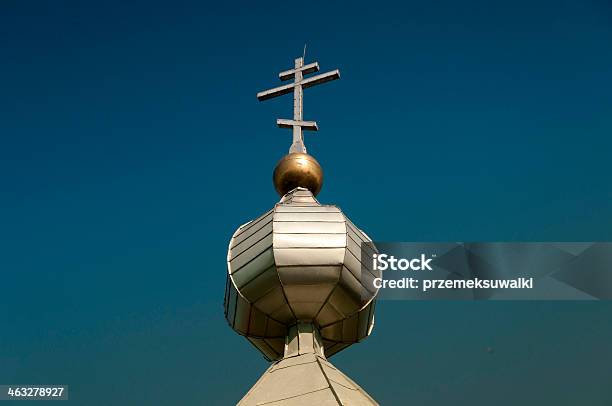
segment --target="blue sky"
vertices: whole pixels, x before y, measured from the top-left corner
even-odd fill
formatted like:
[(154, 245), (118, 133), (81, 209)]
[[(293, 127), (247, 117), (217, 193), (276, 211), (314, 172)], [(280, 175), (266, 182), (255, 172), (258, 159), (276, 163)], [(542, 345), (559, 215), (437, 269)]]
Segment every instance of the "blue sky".
[[(259, 103), (255, 93), (278, 84), (277, 73), (290, 67), (307, 42), (307, 61), (318, 60), (323, 71), (340, 68), (342, 80), (305, 90), (304, 119), (318, 121), (321, 131), (306, 136), (307, 147), (325, 169), (325, 184), (319, 198), (323, 203), (335, 203), (376, 241), (591, 241), (612, 239), (611, 137), (612, 131), (612, 5), (607, 1), (431, 1), (413, 2), (312, 2), (300, 4), (257, 2), (43, 2), (4, 1), (0, 7), (0, 231), (0, 383), (68, 383), (74, 405), (227, 404), (237, 401), (267, 367), (252, 346), (226, 326), (222, 310), (227, 242), (236, 227), (268, 210), (278, 199), (271, 182), (272, 168), (290, 145), (291, 131), (276, 129), (275, 119), (291, 116), (290, 96)], [(612, 363), (610, 303), (483, 303), (382, 302), (378, 309), (374, 336), (331, 359), (383, 404), (609, 405), (612, 400), (609, 378)]]

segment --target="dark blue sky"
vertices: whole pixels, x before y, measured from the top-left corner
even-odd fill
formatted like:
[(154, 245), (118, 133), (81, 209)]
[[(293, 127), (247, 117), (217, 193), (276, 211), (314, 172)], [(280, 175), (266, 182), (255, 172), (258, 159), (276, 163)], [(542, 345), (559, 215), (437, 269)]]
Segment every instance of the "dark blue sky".
[[(277, 73), (290, 67), (307, 41), (307, 61), (318, 59), (323, 71), (339, 67), (343, 79), (305, 91), (305, 119), (318, 120), (320, 132), (305, 138), (310, 151), (324, 167), (326, 177), (320, 201), (337, 204), (375, 240), (432, 241), (612, 241), (612, 51), (612, 4), (606, 0), (564, 1), (435, 1), (368, 3), (160, 2), (2, 1), (0, 11), (0, 384), (63, 383), (71, 385), (72, 405), (230, 404), (237, 401), (267, 367), (256, 351), (224, 323), (222, 307), (227, 243), (236, 227), (268, 210), (278, 199), (271, 183), (271, 170), (290, 145), (290, 131), (275, 128), (275, 118), (291, 116), (290, 96), (259, 104), (255, 92), (278, 84)], [(331, 359), (384, 405), (610, 405), (612, 352), (611, 303), (483, 303), (382, 302), (377, 309), (377, 325), (371, 338)]]

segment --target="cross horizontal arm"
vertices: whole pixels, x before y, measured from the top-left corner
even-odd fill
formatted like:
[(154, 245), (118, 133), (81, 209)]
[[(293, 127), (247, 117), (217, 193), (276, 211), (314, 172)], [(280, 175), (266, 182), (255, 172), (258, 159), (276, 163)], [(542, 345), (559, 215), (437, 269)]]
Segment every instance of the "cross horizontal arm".
[(292, 128), (295, 126), (301, 127), (304, 130), (314, 131), (318, 131), (318, 124), (314, 121), (305, 121), (293, 120), (281, 119), (277, 119), (277, 126), (280, 128)]
[(340, 78), (340, 74), (338, 69), (332, 71), (304, 79), (300, 84), (301, 84), (303, 88), (306, 88), (330, 81), (335, 80)]
[(281, 81), (292, 79), (295, 77), (295, 73), (301, 71), (303, 75), (319, 71), (319, 67), (318, 62), (314, 62), (303, 66), (303, 67), (296, 69), (292, 69), (284, 71), (278, 74)]
[(264, 91), (257, 93), (257, 99), (260, 101), (266, 100), (292, 92), (295, 85), (296, 84), (293, 83), (274, 88)]
[(332, 71), (310, 77), (301, 81), (297, 83), (292, 83), (278, 87), (267, 90), (257, 93), (258, 100), (262, 101), (290, 93), (292, 92), (295, 85), (298, 84), (305, 88), (311, 87), (319, 84), (338, 79), (340, 78), (340, 74), (338, 69)]

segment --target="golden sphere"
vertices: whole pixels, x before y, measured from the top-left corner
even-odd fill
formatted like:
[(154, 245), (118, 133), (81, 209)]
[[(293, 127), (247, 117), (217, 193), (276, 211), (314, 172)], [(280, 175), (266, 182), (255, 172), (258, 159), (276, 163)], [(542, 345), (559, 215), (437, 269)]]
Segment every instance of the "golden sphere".
[(276, 165), (273, 175), (273, 180), (275, 188), (281, 197), (296, 187), (303, 187), (309, 190), (316, 196), (321, 189), (323, 182), (323, 172), (321, 167), (313, 156), (303, 153), (290, 153), (282, 158)]

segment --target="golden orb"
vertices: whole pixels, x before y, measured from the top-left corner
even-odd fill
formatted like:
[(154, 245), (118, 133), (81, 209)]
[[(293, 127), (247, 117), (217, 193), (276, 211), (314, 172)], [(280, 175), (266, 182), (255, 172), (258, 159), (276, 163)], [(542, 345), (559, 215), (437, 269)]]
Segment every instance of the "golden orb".
[(291, 153), (286, 155), (277, 163), (273, 175), (273, 180), (275, 188), (281, 197), (290, 191), (297, 187), (303, 187), (309, 190), (316, 196), (320, 192), (323, 182), (323, 172), (321, 167), (314, 157), (305, 153)]

